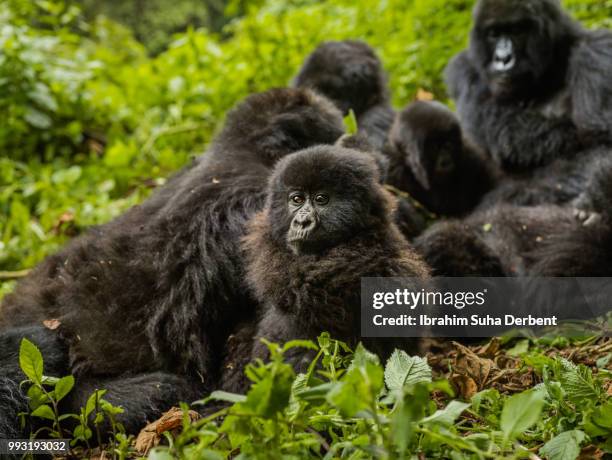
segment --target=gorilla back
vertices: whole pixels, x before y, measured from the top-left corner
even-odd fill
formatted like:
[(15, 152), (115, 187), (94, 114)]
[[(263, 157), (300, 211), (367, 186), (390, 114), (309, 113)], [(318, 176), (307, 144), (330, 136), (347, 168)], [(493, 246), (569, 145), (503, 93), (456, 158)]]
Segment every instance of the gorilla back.
[(263, 206), (267, 176), (277, 160), (296, 150), (318, 144), (333, 143), (343, 132), (342, 116), (331, 103), (305, 89), (277, 89), (249, 97), (228, 114), (225, 126), (204, 158), (179, 173), (149, 199), (108, 224), (92, 229), (43, 262), (6, 297), (1, 310), (0, 327), (5, 328), (56, 319), (61, 323), (58, 332), (68, 343), (71, 371), (76, 374), (113, 376), (118, 374), (161, 370), (209, 379), (226, 335), (236, 320), (253, 315), (253, 304), (245, 286), (239, 243), (247, 219)]

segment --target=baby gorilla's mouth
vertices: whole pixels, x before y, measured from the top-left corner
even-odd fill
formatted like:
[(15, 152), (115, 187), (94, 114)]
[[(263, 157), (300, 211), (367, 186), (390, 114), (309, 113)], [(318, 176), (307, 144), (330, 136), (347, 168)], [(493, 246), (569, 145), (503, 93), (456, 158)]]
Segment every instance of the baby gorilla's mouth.
[(312, 229), (292, 229), (288, 232), (286, 240), (288, 246), (293, 253), (297, 254), (307, 252), (309, 252), (309, 248), (316, 244), (313, 238), (313, 234), (316, 233), (314, 228)]
[(300, 242), (308, 240), (314, 232), (314, 228), (304, 229), (293, 228), (289, 230), (287, 237), (287, 242), (291, 244)]

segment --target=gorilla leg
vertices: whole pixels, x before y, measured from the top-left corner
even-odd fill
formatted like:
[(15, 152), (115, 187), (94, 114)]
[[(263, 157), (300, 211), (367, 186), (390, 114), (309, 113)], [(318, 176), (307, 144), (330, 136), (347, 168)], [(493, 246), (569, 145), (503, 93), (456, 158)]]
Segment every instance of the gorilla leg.
[[(75, 387), (63, 402), (61, 410), (65, 413), (78, 413), (80, 408), (85, 406), (88, 399), (96, 390), (107, 390), (102, 398), (115, 406), (123, 407), (124, 412), (118, 415), (116, 421), (122, 424), (128, 434), (136, 434), (150, 422), (156, 420), (166, 411), (180, 402), (191, 403), (196, 400), (203, 398), (207, 394), (202, 384), (179, 375), (162, 372), (151, 373), (105, 379), (86, 377), (77, 379)], [(104, 439), (110, 432), (110, 426), (107, 422), (101, 429)]]

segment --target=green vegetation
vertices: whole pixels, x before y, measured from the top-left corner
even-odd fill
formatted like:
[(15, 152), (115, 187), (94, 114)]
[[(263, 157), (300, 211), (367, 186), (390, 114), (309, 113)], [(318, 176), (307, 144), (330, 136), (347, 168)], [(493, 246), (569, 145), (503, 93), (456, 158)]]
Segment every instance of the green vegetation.
[[(364, 38), (377, 49), (389, 73), (394, 103), (399, 107), (412, 100), (420, 88), (445, 101), (442, 71), (448, 59), (466, 44), (473, 0), (312, 0), (233, 2), (228, 7), (231, 20), (220, 33), (191, 29), (168, 38), (185, 19), (190, 2), (149, 2), (142, 30), (130, 30), (104, 17), (93, 18), (96, 2), (84, 2), (88, 14), (84, 16), (75, 3), (52, 0), (4, 0), (0, 6), (0, 279), (11, 280), (91, 225), (102, 224), (143, 199), (168, 176), (206, 148), (230, 107), (249, 93), (287, 84), (305, 57), (323, 39)], [(487, 358), (487, 350), (473, 354), (500, 372), (493, 382), (466, 371), (458, 353), (432, 370), (424, 361), (398, 352), (384, 367), (362, 347), (353, 352), (323, 335), (318, 344), (294, 343), (282, 348), (271, 344), (272, 362), (253, 364), (247, 372), (254, 384), (247, 396), (216, 393), (212, 397), (233, 403), (214, 416), (194, 421), (186, 414), (182, 434), (168, 436), (171, 446), (154, 449), (150, 458), (165, 459), (178, 456), (213, 459), (239, 455), (243, 458), (439, 458), (468, 459), (545, 457), (551, 460), (590, 458), (612, 451), (611, 343), (587, 339), (579, 343), (524, 340), (510, 343)], [(130, 442), (113, 418), (120, 410), (103, 401), (103, 390), (95, 393), (80, 414), (60, 414), (57, 404), (72, 389), (72, 379), (44, 377), (41, 353), (24, 341), (20, 356), (32, 401), (28, 417), (48, 419), (51, 427), (44, 436), (56, 436), (71, 430), (77, 448), (84, 449), (103, 421), (113, 427), (116, 441), (108, 449), (121, 458), (131, 454)], [(612, 27), (612, 0), (565, 0), (565, 5), (584, 23), (593, 27)], [(282, 358), (288, 346), (316, 347), (321, 367), (298, 377)], [(578, 366), (559, 356), (584, 357)], [(12, 280), (0, 285), (0, 295), (12, 289)], [(210, 17), (190, 18), (195, 24), (209, 24)], [(354, 119), (347, 118), (348, 129), (354, 129)], [(497, 384), (512, 375), (509, 385)], [(148, 43), (136, 41), (134, 32)], [(164, 32), (150, 36), (150, 29)]]
[[(541, 382), (533, 388), (508, 396), (511, 381), (497, 389), (494, 385), (470, 395), (456, 395), (448, 380), (437, 378), (425, 359), (396, 350), (384, 366), (361, 345), (353, 352), (344, 344), (322, 333), (317, 342), (294, 341), (281, 346), (267, 342), (271, 355), (270, 362), (255, 362), (247, 367), (246, 374), (253, 384), (246, 395), (217, 391), (193, 406), (202, 406), (214, 401), (224, 401), (228, 406), (202, 418), (191, 417), (185, 405), (178, 434), (164, 433), (168, 446), (154, 448), (148, 453), (149, 459), (162, 460), (181, 458), (304, 459), (308, 458), (393, 459), (424, 458), (457, 459), (533, 459), (536, 453), (550, 460), (576, 460), (581, 452), (588, 458), (601, 458), (604, 452), (612, 452), (612, 396), (610, 392), (612, 371), (605, 369), (612, 357), (612, 343), (587, 338), (573, 347), (573, 355), (600, 356), (594, 369), (573, 363), (560, 356), (560, 348), (550, 349), (548, 340), (523, 340), (520, 346), (500, 353), (496, 339), (483, 347), (479, 354), (459, 345), (453, 360), (448, 362), (453, 378), (478, 379), (484, 368), (491, 381), (504, 382), (503, 375), (513, 374), (517, 379), (528, 381), (532, 376)], [(20, 362), (31, 386), (28, 392), (32, 397), (30, 417), (52, 420), (53, 426), (47, 433), (53, 437), (62, 437), (60, 422), (69, 419), (77, 420), (72, 445), (76, 455), (87, 455), (88, 442), (106, 418), (110, 421), (114, 441), (105, 448), (121, 458), (138, 455), (113, 417), (122, 411), (102, 399), (103, 391), (95, 391), (80, 414), (58, 414), (57, 402), (69, 392), (74, 382), (71, 376), (59, 379), (44, 376), (42, 358), (34, 345), (23, 339)], [(317, 352), (306, 373), (296, 375), (290, 365), (284, 362), (284, 354), (293, 347), (307, 347)], [(511, 360), (513, 365), (502, 371), (494, 363)], [(521, 348), (521, 358), (513, 358)]]

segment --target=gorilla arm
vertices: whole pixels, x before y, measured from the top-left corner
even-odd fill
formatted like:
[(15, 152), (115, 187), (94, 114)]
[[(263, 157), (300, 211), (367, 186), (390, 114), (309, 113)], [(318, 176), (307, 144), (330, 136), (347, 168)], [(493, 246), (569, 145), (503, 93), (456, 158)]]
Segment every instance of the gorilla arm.
[(575, 47), (570, 58), (570, 66), (569, 85), (572, 89), (572, 117), (580, 128), (585, 131), (585, 136), (594, 137), (590, 142), (597, 142), (602, 140), (609, 143), (612, 141), (612, 33), (603, 30), (590, 33)]
[(446, 79), (451, 97), (456, 100), (462, 123), (469, 134), (478, 144), (488, 150), (493, 157), (504, 169), (514, 171), (525, 171), (548, 163), (558, 157), (574, 154), (582, 148), (577, 126), (567, 117), (547, 118), (538, 111), (513, 104), (503, 104), (492, 100), (485, 83), (470, 62), (465, 51), (454, 58), (449, 64), (446, 70)]

